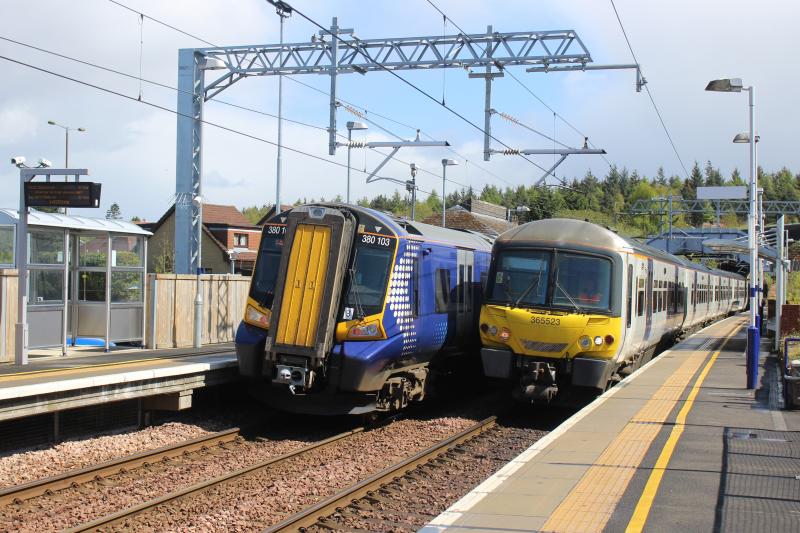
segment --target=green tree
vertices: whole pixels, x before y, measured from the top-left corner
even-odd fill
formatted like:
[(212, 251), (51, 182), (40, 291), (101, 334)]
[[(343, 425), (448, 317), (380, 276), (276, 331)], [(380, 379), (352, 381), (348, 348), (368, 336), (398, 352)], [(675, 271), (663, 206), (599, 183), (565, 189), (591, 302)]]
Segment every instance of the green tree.
[(115, 202), (116, 203), (112, 203), (106, 213), (105, 218), (111, 220), (119, 220), (123, 219), (121, 210), (119, 205)]

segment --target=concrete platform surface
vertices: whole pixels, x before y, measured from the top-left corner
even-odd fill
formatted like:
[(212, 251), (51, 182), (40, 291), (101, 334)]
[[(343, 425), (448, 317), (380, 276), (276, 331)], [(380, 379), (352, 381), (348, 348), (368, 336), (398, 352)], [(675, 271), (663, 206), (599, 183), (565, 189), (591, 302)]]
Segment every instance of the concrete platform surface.
[(769, 355), (767, 340), (762, 344), (761, 379), (756, 392), (745, 389), (746, 317), (734, 316), (707, 327), (656, 358), (555, 429), (420, 530), (426, 533), (490, 531), (495, 532), (550, 531), (580, 532), (629, 531), (800, 531), (800, 412), (782, 411), (778, 365)]
[(99, 355), (34, 359), (27, 365), (0, 365), (0, 421), (115, 401), (144, 398), (155, 408), (183, 409), (191, 406), (191, 392), (198, 388), (229, 382), (238, 379), (236, 355), (229, 344), (192, 349), (152, 350), (130, 350)]

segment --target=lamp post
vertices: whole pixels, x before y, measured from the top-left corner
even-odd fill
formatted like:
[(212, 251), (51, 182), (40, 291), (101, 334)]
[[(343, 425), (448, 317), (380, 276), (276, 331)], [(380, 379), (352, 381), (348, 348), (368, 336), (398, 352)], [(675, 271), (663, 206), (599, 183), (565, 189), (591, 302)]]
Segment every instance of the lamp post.
[(65, 168), (69, 168), (69, 132), (74, 131), (82, 133), (87, 131), (84, 127), (73, 128), (59, 124), (52, 120), (48, 120), (48, 125), (53, 125), (59, 127), (63, 129), (65, 133)]
[(441, 161), (443, 169), (442, 204), (442, 227), (445, 228), (446, 226), (446, 195), (445, 191), (446, 175), (446, 170), (447, 166), (454, 166), (459, 164), (456, 160), (450, 159), (442, 159)]
[[(282, 81), (282, 75), (278, 74), (278, 122), (277, 145), (276, 172), (276, 213), (280, 211), (281, 198), (282, 160)], [(280, 21), (280, 40), (279, 65), (283, 65), (283, 52), (284, 24), (285, 20), (291, 16), (293, 9), (289, 5), (282, 1), (269, 2), (276, 8), (276, 13), (279, 17)]]
[(362, 122), (348, 121), (346, 125), (348, 132), (347, 155), (347, 177), (346, 200), (347, 205), (351, 203), (350, 193), (351, 177), (350, 179), (351, 169), (351, 152), (352, 144), (351, 146), (352, 132), (354, 130), (367, 130), (368, 126)]
[(754, 101), (754, 86), (744, 87), (741, 78), (711, 80), (706, 87), (706, 91), (723, 92), (736, 92), (747, 91), (749, 95), (749, 124), (748, 141), (750, 149), (750, 168), (748, 228), (748, 246), (750, 254), (750, 300), (749, 321), (747, 341), (747, 351), (746, 372), (748, 389), (755, 389), (758, 377), (760, 334), (757, 324), (757, 320), (758, 262), (758, 253), (755, 224), (756, 223), (757, 179), (756, 167)]

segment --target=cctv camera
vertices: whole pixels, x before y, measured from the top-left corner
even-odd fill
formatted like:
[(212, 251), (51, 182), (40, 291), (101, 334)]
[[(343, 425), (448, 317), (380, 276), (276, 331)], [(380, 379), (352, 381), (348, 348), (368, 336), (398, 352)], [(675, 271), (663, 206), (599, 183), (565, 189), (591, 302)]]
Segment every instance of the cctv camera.
[(11, 164), (12, 164), (19, 167), (19, 166), (23, 166), (26, 162), (26, 158), (23, 156), (18, 156), (11, 158)]
[(52, 167), (52, 162), (44, 158), (39, 158), (38, 162), (38, 166), (44, 168), (48, 168)]

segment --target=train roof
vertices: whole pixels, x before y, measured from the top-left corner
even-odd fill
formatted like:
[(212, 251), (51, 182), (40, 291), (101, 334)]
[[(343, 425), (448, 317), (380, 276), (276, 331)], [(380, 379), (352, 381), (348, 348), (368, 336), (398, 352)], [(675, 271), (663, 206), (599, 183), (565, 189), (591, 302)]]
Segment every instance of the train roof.
[(394, 233), (401, 237), (418, 238), (446, 243), (465, 248), (490, 251), (494, 241), (492, 237), (475, 231), (450, 229), (415, 221), (411, 221), (397, 217), (391, 214), (362, 206), (339, 203), (326, 203), (307, 204), (341, 209), (345, 208), (357, 213), (364, 214), (384, 222)]
[(727, 277), (742, 277), (737, 274), (717, 269), (712, 269), (706, 266), (655, 248), (632, 238), (624, 237), (608, 229), (593, 223), (574, 219), (555, 218), (535, 221), (524, 224), (505, 232), (498, 237), (495, 243), (496, 248), (519, 245), (549, 243), (558, 246), (571, 244), (593, 248), (602, 248), (618, 251), (632, 251), (668, 262), (678, 264), (684, 267)]

